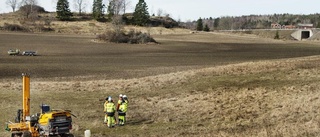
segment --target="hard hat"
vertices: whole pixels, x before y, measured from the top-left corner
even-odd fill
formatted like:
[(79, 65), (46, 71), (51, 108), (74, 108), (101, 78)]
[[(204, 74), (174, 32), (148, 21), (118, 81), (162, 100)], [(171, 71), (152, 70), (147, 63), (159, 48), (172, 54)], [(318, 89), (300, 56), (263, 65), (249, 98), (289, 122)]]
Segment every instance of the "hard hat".
[(111, 96), (110, 98), (109, 96), (108, 101), (111, 102), (112, 100)]
[(121, 95), (120, 93), (119, 97), (123, 97), (122, 93)]
[(125, 95), (123, 95), (123, 98), (127, 98), (127, 96)]

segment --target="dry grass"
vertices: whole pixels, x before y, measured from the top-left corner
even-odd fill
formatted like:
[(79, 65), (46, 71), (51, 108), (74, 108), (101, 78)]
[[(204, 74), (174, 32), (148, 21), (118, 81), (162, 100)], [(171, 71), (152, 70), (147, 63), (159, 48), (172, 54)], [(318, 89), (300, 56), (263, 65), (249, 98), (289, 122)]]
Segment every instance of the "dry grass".
[[(101, 34), (113, 29), (111, 23), (107, 22), (108, 23), (99, 22), (94, 20), (84, 21), (66, 21), (62, 22), (56, 20), (55, 15), (54, 13), (49, 13), (45, 14), (40, 14), (41, 17), (46, 18), (52, 20), (49, 26), (48, 25), (45, 27), (49, 27), (54, 30), (56, 34), (57, 33), (70, 34), (85, 35), (94, 35)], [(153, 35), (162, 34), (186, 34), (190, 33), (190, 31), (186, 29), (175, 28), (171, 29), (164, 28), (160, 27), (148, 27), (148, 28), (136, 26), (127, 26), (123, 29), (126, 31), (134, 30), (138, 32), (139, 31)], [(13, 24), (22, 25), (21, 22), (23, 19), (25, 17), (17, 13), (8, 13), (6, 14), (0, 14), (0, 26), (4, 26), (5, 23), (9, 24)]]
[[(117, 135), (130, 136), (319, 136), (319, 116), (318, 118), (320, 104), (319, 95), (319, 80), (320, 56), (311, 57), (242, 63), (202, 69), (131, 79), (80, 81), (57, 82), (32, 80), (31, 84), (33, 111), (37, 109), (37, 105), (44, 101), (50, 105), (72, 110), (77, 117), (74, 122), (74, 133), (80, 137), (85, 129), (91, 129), (95, 136)], [(120, 93), (126, 93), (130, 98), (130, 108), (128, 114), (128, 126), (109, 129), (102, 125), (102, 105), (104, 97), (108, 95), (116, 96)], [(1, 91), (1, 106), (3, 119), (13, 119), (8, 114), (14, 114), (14, 110), (18, 108), (20, 99), (15, 97), (20, 95), (21, 86), (19, 80), (0, 83)]]

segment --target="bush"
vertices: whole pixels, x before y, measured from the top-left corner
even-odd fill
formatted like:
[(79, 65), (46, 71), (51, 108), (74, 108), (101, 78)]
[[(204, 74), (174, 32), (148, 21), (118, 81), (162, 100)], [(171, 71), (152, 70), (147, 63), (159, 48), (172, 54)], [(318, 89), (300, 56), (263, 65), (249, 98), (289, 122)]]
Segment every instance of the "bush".
[(12, 31), (27, 31), (27, 29), (19, 25), (15, 24), (11, 24), (5, 23), (3, 27), (3, 30)]
[(142, 44), (152, 42), (157, 43), (151, 36), (145, 33), (139, 32), (135, 32), (132, 30), (126, 34), (123, 32), (117, 33), (113, 31), (109, 31), (103, 34), (98, 35), (97, 38), (97, 39), (101, 40), (106, 41), (117, 43), (121, 43), (138, 44)]
[(153, 26), (162, 26), (166, 28), (172, 28), (177, 27), (179, 26), (178, 22), (177, 22), (173, 19), (169, 17), (153, 16), (151, 17), (150, 18), (150, 25)]
[(276, 31), (276, 33), (274, 39), (280, 39), (279, 32), (280, 31)]
[[(25, 6), (21, 6), (19, 9), (19, 11), (23, 12), (33, 12), (42, 13), (46, 13), (45, 9), (43, 7), (36, 5), (23, 5)], [(31, 10), (32, 8), (32, 11)]]

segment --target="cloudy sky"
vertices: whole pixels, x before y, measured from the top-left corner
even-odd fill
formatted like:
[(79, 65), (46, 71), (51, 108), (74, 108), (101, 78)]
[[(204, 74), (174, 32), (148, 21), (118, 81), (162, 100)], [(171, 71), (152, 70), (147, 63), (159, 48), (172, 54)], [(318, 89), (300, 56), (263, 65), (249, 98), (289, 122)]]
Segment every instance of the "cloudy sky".
[[(181, 19), (182, 21), (191, 20), (195, 20), (201, 17), (212, 17), (214, 18), (224, 16), (235, 16), (255, 14), (262, 14), (260, 15), (279, 13), (304, 14), (320, 13), (320, 0), (145, 0), (148, 6), (150, 14), (155, 13), (155, 15), (160, 8), (164, 13), (170, 14), (173, 18), (177, 19)], [(56, 0), (38, 0), (39, 5), (43, 7), (48, 11), (55, 11)], [(5, 0), (0, 0), (0, 13), (4, 13), (12, 11), (10, 7), (6, 5)], [(86, 12), (90, 12), (91, 10), (93, 0), (84, 0), (87, 4)], [(131, 1), (131, 8), (127, 11), (132, 11), (139, 0), (128, 0)], [(74, 0), (69, 0), (71, 10), (75, 11), (73, 6)], [(104, 0), (107, 5), (108, 0)]]

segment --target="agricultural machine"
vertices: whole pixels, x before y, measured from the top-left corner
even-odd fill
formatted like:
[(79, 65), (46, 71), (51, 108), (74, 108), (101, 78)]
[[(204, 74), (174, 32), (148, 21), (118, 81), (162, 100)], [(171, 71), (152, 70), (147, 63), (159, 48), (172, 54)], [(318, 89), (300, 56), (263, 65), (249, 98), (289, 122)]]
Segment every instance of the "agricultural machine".
[(16, 56), (20, 55), (27, 56), (35, 56), (38, 54), (34, 51), (24, 51), (22, 52), (18, 49), (10, 49), (9, 51), (8, 49), (8, 54), (12, 56)]
[(67, 110), (50, 110), (50, 106), (42, 104), (40, 107), (42, 112), (34, 115), (30, 116), (30, 76), (27, 74), (22, 74), (23, 80), (23, 92), (22, 109), (17, 110), (17, 115), (14, 122), (8, 122), (6, 130), (11, 132), (11, 137), (49, 137), (53, 136), (68, 137), (73, 137), (73, 135), (69, 133), (72, 128), (72, 116), (71, 111)]
[(9, 55), (11, 55), (15, 56), (20, 54), (20, 50), (18, 49), (10, 49), (8, 52)]

